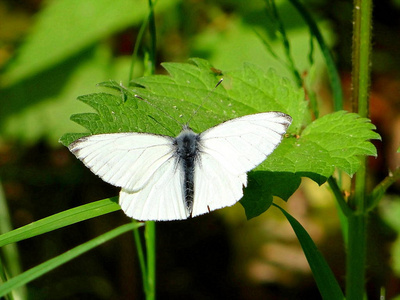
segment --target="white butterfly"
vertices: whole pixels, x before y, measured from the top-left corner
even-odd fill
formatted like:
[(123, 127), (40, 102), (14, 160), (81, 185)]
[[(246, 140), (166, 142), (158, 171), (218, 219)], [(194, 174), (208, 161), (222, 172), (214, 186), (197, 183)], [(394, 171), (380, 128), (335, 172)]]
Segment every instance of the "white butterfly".
[(292, 120), (290, 116), (280, 112), (266, 112), (241, 117), (230, 120), (197, 134), (186, 125), (176, 138), (155, 134), (130, 132), (124, 133), (101, 134), (80, 138), (69, 145), (69, 150), (94, 173), (107, 182), (122, 188), (119, 197), (119, 202), (123, 210), (128, 216), (138, 220), (168, 220), (185, 219), (207, 213), (217, 209), (235, 204), (243, 195), (243, 189), (247, 184), (247, 173), (265, 160), (279, 144)]

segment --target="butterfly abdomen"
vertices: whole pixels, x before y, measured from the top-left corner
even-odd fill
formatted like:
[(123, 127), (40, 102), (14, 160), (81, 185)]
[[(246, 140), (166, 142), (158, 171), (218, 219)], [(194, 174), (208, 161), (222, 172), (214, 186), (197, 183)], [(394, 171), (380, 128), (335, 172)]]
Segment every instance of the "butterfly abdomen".
[(184, 173), (183, 184), (184, 191), (185, 195), (184, 196), (186, 207), (191, 216), (193, 206), (194, 192), (194, 170), (195, 162), (197, 158), (199, 151), (199, 135), (195, 133), (189, 129), (184, 129), (173, 142), (176, 148), (176, 155), (178, 159), (179, 165), (182, 169)]

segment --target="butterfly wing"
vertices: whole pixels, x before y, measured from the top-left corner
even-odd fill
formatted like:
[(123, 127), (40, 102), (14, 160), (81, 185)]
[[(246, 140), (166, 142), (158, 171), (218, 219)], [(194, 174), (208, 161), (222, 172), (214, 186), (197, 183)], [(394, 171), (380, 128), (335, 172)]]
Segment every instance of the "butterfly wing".
[(91, 171), (110, 184), (121, 187), (120, 200), (121, 207), (128, 216), (141, 220), (156, 220), (179, 219), (187, 218), (188, 214), (185, 204), (182, 182), (182, 170), (177, 164), (177, 160), (174, 155), (173, 138), (164, 136), (142, 133), (113, 133), (94, 135), (81, 138), (70, 144), (69, 150), (88, 167)]
[(132, 192), (123, 188), (120, 193), (120, 204), (123, 210), (128, 216), (138, 220), (170, 220), (185, 219), (189, 217), (190, 213), (187, 208), (184, 201), (183, 174), (181, 170), (181, 166), (177, 164), (177, 160), (173, 158), (164, 163), (149, 181), (146, 187), (138, 192)]
[(279, 144), (292, 120), (290, 116), (279, 112), (268, 112), (245, 116), (228, 121), (207, 130), (200, 134), (199, 156), (196, 162), (194, 180), (194, 196), (192, 216), (200, 215), (219, 208), (232, 205), (242, 198), (243, 194), (242, 188), (247, 185), (247, 172), (259, 165), (268, 157)]

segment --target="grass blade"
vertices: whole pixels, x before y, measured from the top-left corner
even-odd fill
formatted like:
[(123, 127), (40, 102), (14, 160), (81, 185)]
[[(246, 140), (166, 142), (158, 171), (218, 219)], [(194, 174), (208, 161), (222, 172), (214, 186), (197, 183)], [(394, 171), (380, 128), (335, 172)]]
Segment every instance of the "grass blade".
[(341, 300), (345, 298), (342, 291), (332, 272), (324, 258), (315, 245), (311, 238), (301, 224), (281, 207), (275, 204), (272, 204), (276, 207), (283, 213), (291, 225), (301, 245), (311, 269), (322, 297), (325, 300)]
[[(0, 270), (1, 274), (0, 275), (2, 283), (7, 281), (7, 276), (16, 276), (22, 272), (21, 262), (18, 249), (16, 244), (11, 244), (2, 248), (0, 254), (1, 252), (0, 265), (1, 263)], [(0, 183), (0, 234), (11, 231), (13, 227), (10, 216), (6, 198), (3, 189), (1, 181)], [(5, 296), (5, 300), (22, 299), (27, 299), (27, 292), (24, 286), (14, 291), (14, 295), (10, 294)]]
[(287, 61), (287, 64), (294, 77), (296, 81), (298, 86), (301, 87), (302, 85), (302, 79), (300, 74), (295, 65), (294, 59), (291, 54), (291, 49), (289, 39), (286, 33), (285, 27), (281, 18), (280, 17), (277, 9), (274, 0), (266, 0), (267, 9), (272, 17), (276, 25), (277, 30), (279, 33), (278, 37), (280, 38), (283, 45)]
[(48, 272), (65, 263), (90, 250), (126, 232), (134, 229), (138, 227), (144, 225), (141, 223), (130, 223), (116, 228), (89, 241), (70, 250), (31, 269), (11, 279), (2, 285), (0, 287), (0, 297), (8, 293), (12, 290), (21, 286), (35, 279)]
[(0, 235), (0, 247), (5, 245), (23, 240), (57, 229), (73, 224), (92, 218), (112, 212), (121, 209), (117, 202), (118, 197), (113, 197), (84, 205), (64, 211), (37, 221), (4, 234)]
[(329, 78), (330, 80), (333, 93), (334, 103), (334, 111), (338, 111), (343, 109), (343, 94), (341, 86), (341, 81), (334, 61), (329, 48), (326, 44), (318, 27), (316, 23), (304, 6), (299, 0), (290, 0), (293, 6), (295, 6), (298, 11), (302, 16), (309, 28), (312, 35), (314, 35), (320, 47), (322, 53), (325, 60)]

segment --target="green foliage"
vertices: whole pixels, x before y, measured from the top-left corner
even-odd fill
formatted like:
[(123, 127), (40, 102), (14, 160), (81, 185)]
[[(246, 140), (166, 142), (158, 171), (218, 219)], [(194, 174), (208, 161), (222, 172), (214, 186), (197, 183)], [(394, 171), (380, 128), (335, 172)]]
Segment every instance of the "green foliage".
[[(110, 78), (126, 79), (129, 67), (129, 56), (112, 57), (111, 45), (105, 42), (112, 36), (133, 25), (138, 25), (147, 15), (147, 6), (146, 2), (121, 0), (115, 1), (102, 0), (76, 1), (62, 0), (48, 3), (35, 17), (36, 23), (19, 48), (15, 56), (2, 71), (0, 85), (0, 98), (3, 102), (0, 111), (0, 140), (11, 139), (27, 143), (34, 143), (41, 139), (45, 139), (50, 144), (55, 145), (60, 135), (69, 131), (74, 131), (80, 128), (73, 123), (69, 122), (67, 116), (82, 110), (84, 106), (70, 101), (80, 95), (91, 92), (95, 84)], [(161, 12), (177, 4), (176, 0), (160, 1), (156, 8)], [(141, 68), (136, 68), (135, 76), (141, 73)]]
[(360, 118), (357, 114), (341, 111), (324, 116), (314, 121), (304, 129), (299, 138), (292, 138), (292, 141), (286, 140), (281, 148), (284, 153), (281, 162), (270, 160), (269, 163), (272, 167), (279, 163), (287, 171), (304, 174), (313, 179), (321, 185), (331, 175), (336, 167), (351, 175), (355, 173), (360, 165), (359, 156), (366, 155), (376, 156), (376, 148), (368, 141), (371, 139), (380, 139), (379, 135), (373, 131), (375, 127), (368, 119)]
[[(84, 105), (73, 101), (77, 96), (92, 92), (95, 84), (111, 78), (119, 82), (126, 82), (129, 72), (130, 56), (119, 52), (117, 38), (121, 39), (120, 33), (137, 28), (142, 21), (146, 19), (148, 12), (147, 2), (122, 0), (78, 1), (49, 1), (35, 16), (35, 24), (19, 48), (15, 56), (2, 72), (0, 86), (0, 97), (5, 102), (0, 111), (0, 140), (17, 140), (23, 143), (34, 143), (41, 139), (54, 146), (59, 137), (66, 132), (75, 132), (80, 129), (75, 123), (69, 122), (67, 116), (85, 110)], [(191, 56), (199, 56), (208, 59), (225, 70), (237, 68), (237, 62), (251, 62), (263, 69), (273, 67), (278, 73), (291, 77), (291, 73), (275, 59), (266, 53), (264, 46), (255, 32), (269, 31), (271, 25), (265, 13), (265, 4), (261, 1), (254, 1), (247, 3), (231, 2), (232, 8), (237, 7), (235, 17), (228, 19), (220, 4), (209, 2), (207, 11), (212, 19), (223, 19), (225, 23), (223, 30), (215, 30), (215, 22), (209, 23), (206, 28), (197, 19), (204, 14), (195, 12), (205, 7), (199, 4), (183, 5), (177, 0), (155, 1), (157, 16), (156, 25), (162, 27), (162, 34), (158, 35), (158, 55), (165, 58), (175, 54), (173, 61), (179, 61)], [(294, 8), (285, 0), (276, 4), (282, 19), (290, 17), (290, 24), (287, 24), (286, 32), (291, 41), (292, 54), (299, 70), (309, 69), (309, 63), (305, 53), (309, 51), (309, 31)], [(169, 39), (179, 30), (184, 47), (177, 52)], [(141, 76), (143, 72), (142, 49), (135, 64), (134, 77)], [(284, 53), (279, 40), (273, 39), (270, 46), (279, 57)], [(314, 51), (314, 65), (320, 75), (322, 58), (320, 54)], [(329, 29), (324, 29), (324, 37), (329, 37)]]
[[(114, 95), (101, 93), (84, 96), (77, 98), (86, 103), (96, 110), (99, 114), (82, 114), (74, 115), (71, 119), (88, 129), (91, 134), (128, 131), (151, 132), (162, 134), (177, 135), (184, 124), (190, 120), (190, 125), (195, 131), (200, 132), (225, 120), (244, 115), (264, 111), (277, 110), (287, 112), (301, 120), (306, 110), (306, 103), (303, 99), (303, 92), (295, 87), (287, 80), (283, 80), (271, 71), (266, 73), (253, 65), (245, 65), (240, 71), (224, 74), (227, 89), (220, 87), (213, 89), (220, 77), (213, 70), (212, 66), (202, 59), (191, 59), (192, 64), (169, 63), (162, 65), (167, 69), (171, 76), (159, 75), (143, 77), (134, 81), (135, 86), (131, 91), (113, 82), (101, 85), (121, 91), (121, 95)], [(60, 139), (66, 146), (72, 141), (69, 134)], [(295, 121), (293, 126), (300, 127), (299, 121)], [(135, 97), (137, 93), (144, 101)], [(198, 107), (199, 111), (193, 115)], [(246, 81), (247, 76), (252, 77)]]
[(273, 205), (276, 207), (282, 212), (287, 219), (291, 225), (301, 245), (305, 255), (308, 261), (313, 274), (320, 292), (323, 299), (328, 300), (334, 300), (345, 299), (342, 291), (331, 270), (322, 255), (316, 247), (313, 241), (307, 232), (299, 222), (283, 209), (277, 205)]
[[(24, 240), (83, 221), (121, 209), (115, 197), (114, 199), (106, 199), (98, 201), (67, 210), (53, 215), (0, 235), (0, 247)], [(0, 297), (13, 290), (18, 288), (59, 266), (103, 243), (125, 232), (143, 225), (139, 223), (135, 224), (132, 223), (116, 228), (67, 252), (45, 262), (27, 271), (12, 278), (0, 286)]]
[(295, 174), (287, 172), (253, 171), (248, 174), (248, 185), (244, 196), (240, 202), (243, 207), (244, 207), (247, 219), (250, 219), (258, 216), (267, 210), (273, 204), (273, 195), (277, 196), (287, 201), (291, 195), (295, 192), (300, 185), (301, 181), (301, 178)]
[[(80, 109), (84, 109), (84, 105), (77, 103), (71, 105), (71, 99), (77, 98), (77, 95), (92, 92), (92, 86), (98, 82), (104, 80), (107, 70), (107, 64), (104, 62), (109, 58), (104, 49), (91, 49), (71, 59), (59, 64), (57, 68), (53, 68), (30, 79), (25, 80), (8, 87), (0, 90), (0, 98), (5, 102), (0, 111), (0, 134), (2, 139), (17, 139), (25, 143), (33, 143), (45, 136), (51, 145), (56, 141), (63, 132), (80, 129), (75, 124), (68, 124), (65, 114), (72, 114)], [(118, 65), (115, 69), (123, 69)]]
[[(102, 92), (78, 97), (79, 102), (70, 101), (77, 96), (91, 92), (93, 84), (111, 78), (126, 78), (128, 61), (127, 57), (112, 58), (109, 37), (143, 20), (148, 16), (146, 3), (138, 1), (78, 0), (59, 0), (51, 3), (38, 14), (35, 28), (19, 50), (19, 55), (8, 65), (3, 74), (0, 97), (8, 102), (0, 111), (1, 136), (13, 136), (25, 141), (35, 141), (46, 135), (51, 141), (62, 132), (79, 130), (79, 126), (85, 127), (90, 133), (68, 133), (60, 139), (65, 146), (83, 135), (126, 131), (149, 132), (177, 136), (183, 124), (188, 123), (195, 131), (200, 132), (223, 121), (243, 115), (273, 110), (286, 112), (294, 118), (285, 140), (268, 159), (249, 175), (249, 184), (241, 201), (248, 219), (258, 216), (271, 206), (274, 195), (286, 200), (298, 189), (302, 177), (309, 177), (320, 185), (328, 179), (346, 217), (358, 214), (363, 217), (367, 211), (376, 207), (386, 191), (399, 177), (399, 169), (386, 178), (363, 200), (364, 187), (356, 198), (365, 203), (354, 210), (343, 196), (335, 179), (331, 176), (336, 168), (352, 175), (360, 168), (357, 179), (366, 180), (364, 164), (366, 155), (376, 156), (376, 149), (368, 140), (380, 138), (370, 121), (355, 114), (338, 111), (311, 122), (310, 105), (315, 117), (319, 114), (316, 102), (309, 105), (305, 100), (301, 81), (314, 81), (300, 76), (299, 70), (316, 70), (324, 59), (333, 92), (336, 111), (342, 106), (342, 94), (339, 77), (327, 44), (315, 22), (300, 1), (259, 1), (230, 3), (237, 11), (236, 17), (225, 18), (225, 30), (206, 29), (199, 33), (193, 31), (194, 15), (186, 15), (177, 26), (176, 13), (185, 7), (173, 0), (156, 2), (157, 12), (169, 10), (162, 20), (176, 25), (163, 30), (164, 36), (178, 28), (185, 28), (186, 38), (190, 40), (188, 53), (208, 58), (225, 71), (216, 70), (206, 60), (192, 59), (189, 64), (169, 63), (162, 64), (170, 76), (156, 75), (135, 79), (132, 87), (127, 88), (115, 81), (102, 82), (101, 86), (116, 90), (114, 94)], [(119, 209), (115, 200), (106, 199), (65, 211), (1, 235), (0, 246), (29, 238)], [(326, 263), (305, 230), (294, 218), (278, 207), (290, 222), (302, 246), (324, 299), (342, 299), (343, 295)], [(140, 225), (128, 224), (75, 248), (12, 279), (0, 287), (0, 295), (36, 278), (99, 244)], [(154, 223), (146, 223), (146, 262), (142, 251), (141, 263), (145, 290), (154, 296), (155, 286), (155, 238)], [(387, 222), (398, 232), (398, 206), (392, 205), (384, 213)], [(362, 298), (364, 277), (350, 260), (346, 278), (361, 277), (361, 283), (355, 285)], [(152, 71), (156, 65), (155, 24), (153, 18), (150, 23), (151, 47), (150, 62)], [(348, 247), (354, 257), (363, 256), (362, 233), (355, 232), (353, 242), (360, 248)], [(297, 81), (297, 87), (271, 70), (266, 71), (271, 65)], [(88, 104), (95, 112), (74, 114), (71, 118), (76, 124), (59, 121), (66, 116), (86, 109)], [(274, 21), (260, 14), (266, 3), (271, 4)], [(269, 34), (272, 40), (260, 42), (261, 30)], [(170, 48), (166, 38), (158, 51)], [(224, 78), (223, 86), (213, 89), (220, 77)], [(322, 54), (314, 51), (314, 39), (319, 44)], [(219, 7), (214, 6), (212, 19), (217, 19)], [(265, 53), (265, 46), (274, 57), (272, 61)], [(0, 265), (0, 275), (5, 281), (6, 275)], [(142, 248), (140, 238), (136, 238), (137, 248)], [(304, 84), (311, 100), (310, 85)], [(251, 61), (238, 67), (237, 61)], [(395, 272), (399, 270), (399, 262), (395, 259)], [(368, 97), (364, 95), (361, 100), (367, 105)], [(363, 72), (361, 77), (368, 80), (368, 73)], [(349, 230), (358, 231), (350, 223)], [(372, 26), (368, 23), (365, 28), (369, 31)], [(168, 57), (167, 51), (159, 57)], [(368, 67), (370, 63), (364, 63), (360, 66)], [(368, 91), (368, 83), (363, 86)]]
[(305, 119), (309, 119), (309, 114), (307, 108), (307, 103), (304, 99), (304, 90), (300, 88), (295, 87), (292, 82), (285, 78), (280, 77), (272, 68), (266, 72), (260, 68), (252, 64), (245, 64), (242, 68), (231, 72), (227, 72), (227, 76), (232, 86), (228, 91), (228, 95), (230, 98), (243, 103), (255, 109), (257, 111), (251, 110), (244, 111), (245, 114), (264, 111), (279, 111), (287, 113), (292, 116), (293, 120), (289, 130), (290, 133), (299, 133), (302, 126), (305, 122)]
[(12, 231), (5, 233), (0, 236), (0, 247), (5, 245), (23, 240), (70, 225), (86, 220), (121, 209), (117, 202), (117, 198), (112, 199), (106, 199), (95, 202), (70, 209), (48, 217)]
[[(138, 24), (146, 17), (148, 9), (146, 3), (138, 1), (122, 0), (117, 1), (101, 0), (88, 0), (83, 2), (78, 0), (62, 0), (49, 4), (41, 11), (37, 17), (38, 21), (32, 31), (32, 33), (20, 49), (20, 55), (12, 62), (4, 76), (7, 80), (2, 83), (8, 85), (41, 72), (46, 69), (55, 65), (77, 54), (100, 40), (133, 24)], [(157, 7), (162, 10), (174, 4), (176, 0), (170, 0), (166, 1), (161, 1)]]
[(143, 225), (142, 223), (129, 223), (131, 224), (126, 224), (109, 231), (93, 239), (47, 261), (37, 266), (32, 268), (25, 272), (9, 280), (0, 286), (0, 297), (23, 285), (58, 267), (63, 264), (102, 244), (126, 232), (131, 231)]
[[(372, 131), (375, 127), (367, 119), (342, 111), (327, 115), (309, 124), (304, 124), (304, 120), (309, 119), (307, 107), (302, 90), (297, 88), (289, 81), (281, 78), (271, 70), (266, 72), (251, 64), (245, 64), (242, 68), (229, 72), (224, 72), (224, 87), (213, 88), (219, 77), (210, 64), (200, 59), (192, 59), (190, 63), (169, 63), (163, 65), (170, 75), (147, 76), (135, 80), (132, 91), (113, 82), (101, 84), (120, 92), (119, 95), (100, 93), (83, 96), (78, 99), (93, 107), (97, 113), (85, 113), (72, 116), (72, 120), (87, 128), (91, 134), (118, 132), (148, 132), (162, 134), (177, 135), (181, 128), (178, 119), (183, 123), (190, 121), (190, 125), (195, 131), (200, 132), (225, 120), (248, 114), (265, 111), (282, 111), (292, 116), (293, 123), (287, 132), (292, 135), (300, 134), (299, 137), (286, 138), (267, 160), (256, 169), (263, 172), (254, 172), (249, 187), (256, 187), (254, 191), (246, 193), (241, 202), (245, 208), (247, 217), (251, 218), (264, 212), (272, 204), (272, 196), (276, 195), (286, 199), (298, 188), (301, 176), (307, 176), (322, 185), (337, 167), (351, 175), (360, 167), (359, 156), (368, 155), (376, 156), (376, 149), (368, 140), (379, 139), (379, 135)], [(67, 145), (82, 134), (66, 134), (61, 139), (62, 144)], [(282, 178), (281, 184), (275, 184), (278, 178)], [(136, 98), (133, 94), (138, 94), (142, 99)], [(301, 132), (302, 126), (308, 126)], [(198, 112), (193, 114), (200, 105)]]
[(399, 219), (400, 213), (400, 197), (396, 196), (394, 197), (389, 197), (381, 207), (381, 213), (384, 221), (394, 230), (397, 235), (395, 242), (392, 245), (392, 260), (393, 270), (396, 275), (400, 277), (400, 217)]
[[(341, 86), (341, 80), (330, 50), (323, 37), (314, 19), (307, 10), (305, 6), (298, 0), (290, 0), (291, 4), (296, 7), (297, 11), (301, 14), (304, 20), (307, 24), (309, 28), (311, 35), (311, 47), (312, 45), (312, 40), (314, 37), (317, 41), (323, 55), (325, 61), (326, 67), (332, 88), (333, 97), (334, 103), (334, 111), (338, 111), (343, 109), (343, 94)], [(313, 60), (313, 56), (310, 54), (310, 60)]]

